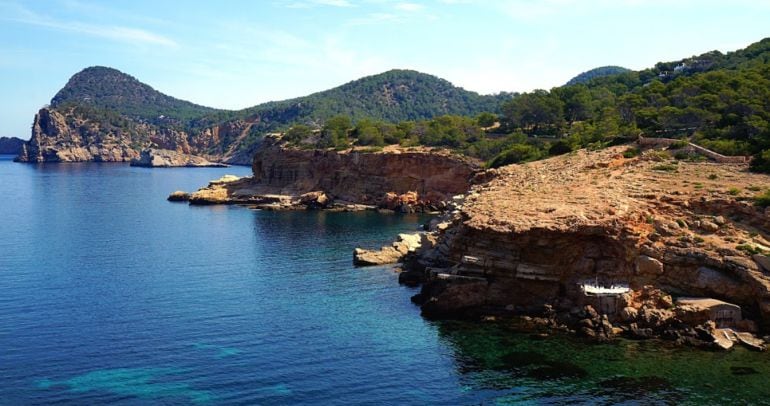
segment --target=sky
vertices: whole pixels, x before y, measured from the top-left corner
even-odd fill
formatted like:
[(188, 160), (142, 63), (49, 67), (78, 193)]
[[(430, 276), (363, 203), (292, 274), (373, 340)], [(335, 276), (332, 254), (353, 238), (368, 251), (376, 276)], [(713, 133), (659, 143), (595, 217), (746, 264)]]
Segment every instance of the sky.
[(17, 136), (28, 140), (34, 114), (45, 105), (73, 74), (91, 65), (112, 66), (167, 94), (207, 106), (237, 110), (267, 101), (302, 96), (394, 68), (412, 69), (438, 76), (466, 89), (486, 94), (557, 87), (579, 73), (603, 65), (618, 65), (633, 69), (645, 69), (660, 61), (675, 60), (713, 50), (734, 51), (770, 35), (770, 0), (665, 0), (544, 0), (540, 1), (444, 0), (417, 1), (381, 0), (258, 0), (184, 1), (0, 0), (0, 136)]

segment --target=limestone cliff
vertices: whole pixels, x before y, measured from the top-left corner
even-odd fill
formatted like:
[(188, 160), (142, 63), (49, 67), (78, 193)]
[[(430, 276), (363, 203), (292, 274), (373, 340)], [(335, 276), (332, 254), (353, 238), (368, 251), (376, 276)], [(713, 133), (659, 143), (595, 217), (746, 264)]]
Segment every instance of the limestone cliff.
[(382, 198), (386, 192), (402, 194), (412, 191), (422, 198), (433, 201), (446, 200), (453, 195), (464, 193), (469, 187), (468, 181), (478, 167), (473, 161), (445, 151), (412, 150), (395, 148), (379, 152), (362, 152), (354, 150), (339, 151), (327, 150), (304, 150), (284, 147), (280, 144), (267, 141), (254, 157), (252, 168), (255, 182), (283, 194), (298, 194), (310, 191), (321, 190), (339, 199), (353, 202), (372, 203)]
[(139, 122), (118, 117), (96, 118), (93, 114), (75, 107), (43, 108), (36, 115), (33, 123), (31, 139), (22, 148), (17, 160), (21, 162), (76, 162), (85, 161), (120, 162), (138, 159), (142, 149), (151, 148), (170, 150), (183, 154), (200, 156), (204, 159), (214, 161), (225, 161), (237, 164), (249, 164), (251, 159), (241, 155), (232, 143), (248, 134), (251, 125), (248, 121), (237, 120), (219, 125), (214, 125), (196, 133), (189, 133), (174, 126), (161, 126), (145, 122)]
[(131, 160), (131, 166), (146, 167), (226, 167), (227, 165), (218, 163), (214, 163), (197, 156), (185, 154), (170, 150), (156, 149), (143, 149), (139, 158)]
[[(671, 300), (645, 306), (633, 298), (652, 288), (676, 296), (716, 298), (742, 306), (743, 317), (767, 324), (770, 320), (770, 258), (756, 252), (770, 252), (770, 217), (765, 210), (752, 204), (755, 191), (770, 189), (770, 176), (748, 173), (746, 165), (664, 161), (656, 151), (638, 158), (624, 159), (622, 146), (596, 152), (583, 151), (526, 165), (513, 165), (481, 173), (458, 214), (438, 231), (438, 243), (431, 251), (410, 260), (411, 272), (419, 272), (427, 279), (417, 300), (428, 317), (465, 317), (489, 313), (545, 308), (565, 312), (565, 319), (581, 313), (587, 303), (609, 316), (609, 321), (622, 320), (640, 328), (655, 324), (662, 329), (678, 320)], [(585, 286), (626, 286), (630, 293), (604, 302), (590, 295)], [(584, 324), (599, 323), (595, 317)]]
[(334, 202), (394, 208), (436, 207), (453, 196), (465, 192), (478, 166), (475, 161), (444, 151), (436, 150), (392, 148), (377, 152), (320, 150), (304, 150), (285, 147), (278, 138), (268, 138), (255, 155), (252, 166), (253, 176), (236, 182), (214, 183), (192, 194), (191, 202), (195, 204), (228, 203), (258, 203), (267, 201), (274, 202), (276, 196), (284, 196), (283, 201), (325, 208)]

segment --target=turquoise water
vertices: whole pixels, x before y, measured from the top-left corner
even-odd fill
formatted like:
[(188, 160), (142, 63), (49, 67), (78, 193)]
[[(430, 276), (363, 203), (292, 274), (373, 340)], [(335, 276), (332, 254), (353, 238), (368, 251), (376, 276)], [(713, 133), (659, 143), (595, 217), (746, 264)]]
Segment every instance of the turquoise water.
[(133, 168), (122, 164), (21, 165), (4, 158), (0, 160), (0, 348), (0, 404), (488, 404), (625, 403), (629, 404), (708, 403), (761, 403), (770, 392), (770, 356), (740, 350), (725, 354), (670, 348), (643, 342), (591, 345), (564, 337), (536, 339), (500, 326), (449, 322), (434, 323), (424, 320), (409, 299), (415, 290), (398, 286), (395, 274), (386, 268), (353, 269), (350, 254), (356, 245), (375, 247), (386, 243), (397, 233), (415, 229), (426, 218), (371, 213), (265, 212), (236, 207), (193, 207), (164, 200), (175, 189), (191, 190), (224, 174), (246, 175), (249, 168), (164, 169)]

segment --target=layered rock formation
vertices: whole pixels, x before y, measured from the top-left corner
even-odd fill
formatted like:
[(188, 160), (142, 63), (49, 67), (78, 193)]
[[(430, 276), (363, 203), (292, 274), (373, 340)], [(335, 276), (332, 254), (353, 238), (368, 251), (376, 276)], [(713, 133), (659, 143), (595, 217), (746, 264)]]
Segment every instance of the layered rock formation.
[(303, 150), (284, 147), (279, 138), (268, 138), (257, 152), (252, 165), (253, 177), (242, 179), (236, 182), (214, 183), (192, 194), (190, 202), (194, 204), (215, 204), (230, 203), (263, 205), (268, 204), (279, 204), (288, 208), (296, 206), (315, 208), (333, 207), (337, 203), (349, 208), (371, 208), (380, 207), (404, 211), (421, 211), (442, 209), (445, 202), (452, 196), (466, 191), (470, 185), (469, 181), (478, 168), (477, 162), (443, 151), (390, 149), (379, 152), (370, 152), (322, 150)]
[(467, 192), (470, 178), (478, 167), (476, 162), (445, 151), (412, 150), (392, 149), (374, 153), (351, 150), (346, 151), (286, 149), (278, 142), (266, 142), (265, 146), (258, 151), (254, 158), (252, 168), (255, 182), (284, 194), (296, 194), (317, 190), (322, 190), (336, 199), (354, 202), (374, 204), (392, 196), (386, 196), (387, 191), (400, 195), (414, 191), (413, 199), (437, 202), (446, 200), (453, 195)]
[(33, 123), (31, 139), (25, 144), (16, 160), (20, 162), (75, 162), (86, 161), (109, 162), (126, 162), (140, 158), (140, 151), (149, 148), (169, 150), (181, 154), (200, 156), (205, 161), (225, 161), (237, 164), (249, 164), (252, 156), (246, 157), (249, 151), (239, 151), (232, 143), (247, 136), (252, 124), (241, 119), (219, 125), (212, 126), (194, 134), (172, 127), (163, 127), (147, 123), (115, 118), (115, 122), (103, 118), (97, 119), (75, 108), (56, 109), (52, 108), (43, 108), (36, 115)]
[(84, 118), (73, 115), (66, 115), (52, 109), (43, 108), (36, 115), (33, 123), (31, 139), (23, 148), (16, 160), (20, 162), (68, 162), (91, 161), (116, 162), (128, 161), (139, 156), (138, 151), (131, 145), (132, 140), (129, 134), (119, 130), (111, 131), (106, 134), (101, 130), (101, 124), (92, 122)]
[[(764, 268), (767, 258), (760, 253), (753, 260), (751, 253), (770, 251), (768, 237), (770, 218), (763, 208), (755, 206), (750, 199), (757, 191), (770, 188), (769, 176), (748, 173), (745, 165), (680, 162), (658, 162), (660, 154), (646, 154), (641, 158), (623, 159), (623, 146), (596, 152), (583, 151), (543, 161), (505, 167), (480, 174), (461, 211), (449, 220), (451, 224), (438, 233), (438, 244), (426, 253), (407, 260), (409, 271), (420, 274), (426, 281), (421, 294), (416, 299), (427, 317), (477, 317), (483, 314), (541, 312), (557, 314), (574, 330), (580, 327), (565, 321), (590, 320), (585, 323), (612, 334), (613, 330), (601, 329), (603, 313), (610, 323), (622, 323), (628, 332), (657, 334), (684, 321), (671, 310), (673, 302), (636, 300), (642, 292), (653, 288), (674, 296), (709, 297), (740, 305), (745, 318), (756, 320), (766, 327), (770, 321), (770, 269)], [(586, 290), (614, 286), (627, 287), (627, 295), (593, 295)], [(586, 308), (598, 313), (594, 318)]]
[(211, 162), (201, 157), (185, 154), (170, 150), (154, 149), (143, 149), (138, 159), (131, 159), (130, 166), (149, 167), (228, 167), (224, 164)]

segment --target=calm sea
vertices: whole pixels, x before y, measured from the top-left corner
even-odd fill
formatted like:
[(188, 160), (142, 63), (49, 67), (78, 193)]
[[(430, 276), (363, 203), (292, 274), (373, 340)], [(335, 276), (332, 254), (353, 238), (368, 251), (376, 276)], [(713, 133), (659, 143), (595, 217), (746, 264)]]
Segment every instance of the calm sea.
[(538, 339), (499, 326), (452, 322), (434, 323), (423, 320), (408, 298), (416, 291), (398, 286), (395, 274), (386, 267), (357, 269), (351, 266), (351, 251), (357, 245), (373, 247), (387, 243), (396, 233), (415, 230), (426, 218), (370, 213), (266, 212), (237, 207), (194, 207), (164, 200), (174, 189), (191, 190), (225, 174), (246, 175), (249, 168), (201, 169), (143, 169), (120, 164), (17, 164), (2, 156), (0, 164), (0, 405), (50, 404), (492, 404), (579, 404), (762, 403), (770, 394), (770, 357), (740, 349), (727, 354), (672, 348), (657, 343), (622, 341), (598, 346), (565, 337)]

